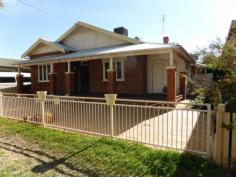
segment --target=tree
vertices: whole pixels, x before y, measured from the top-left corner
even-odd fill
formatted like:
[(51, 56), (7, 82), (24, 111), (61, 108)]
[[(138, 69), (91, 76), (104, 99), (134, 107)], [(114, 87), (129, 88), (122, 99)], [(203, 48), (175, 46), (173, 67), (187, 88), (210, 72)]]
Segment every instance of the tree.
[(223, 76), (217, 80), (215, 80), (210, 83), (205, 84), (205, 86), (202, 82), (201, 84), (197, 83), (196, 85), (200, 88), (204, 88), (205, 90), (204, 94), (213, 105), (216, 105), (221, 102), (225, 102), (235, 97), (236, 97), (236, 40), (227, 41), (225, 44), (219, 39), (216, 39), (218, 40), (212, 42), (207, 48), (199, 50), (194, 56), (197, 56), (198, 61), (200, 61), (205, 64), (206, 64), (208, 68), (214, 69), (217, 72), (222, 74), (223, 72)]
[(4, 7), (4, 3), (3, 0), (0, 0), (0, 8)]

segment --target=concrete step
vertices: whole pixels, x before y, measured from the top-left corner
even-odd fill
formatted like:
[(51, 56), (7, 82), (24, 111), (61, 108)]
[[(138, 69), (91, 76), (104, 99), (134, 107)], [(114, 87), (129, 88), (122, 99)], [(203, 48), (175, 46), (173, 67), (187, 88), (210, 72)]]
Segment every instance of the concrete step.
[(179, 102), (183, 100), (183, 95), (177, 95), (176, 98), (176, 102)]

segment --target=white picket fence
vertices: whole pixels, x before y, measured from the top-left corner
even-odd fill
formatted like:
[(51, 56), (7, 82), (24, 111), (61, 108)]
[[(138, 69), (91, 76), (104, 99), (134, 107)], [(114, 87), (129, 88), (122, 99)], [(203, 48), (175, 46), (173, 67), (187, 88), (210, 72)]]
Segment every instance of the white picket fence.
[(159, 147), (175, 149), (206, 155), (209, 150), (210, 124), (210, 106), (207, 104), (193, 104), (185, 103), (163, 102), (143, 100), (137, 100), (117, 99), (116, 104), (112, 106), (107, 105), (104, 98), (73, 97), (63, 96), (49, 96), (42, 102), (38, 99), (37, 95), (9, 94), (3, 94), (0, 98), (0, 104), (1, 116), (24, 121), (41, 124), (46, 126), (79, 131), (84, 133), (95, 134), (105, 136), (111, 136), (116, 138), (138, 142)]

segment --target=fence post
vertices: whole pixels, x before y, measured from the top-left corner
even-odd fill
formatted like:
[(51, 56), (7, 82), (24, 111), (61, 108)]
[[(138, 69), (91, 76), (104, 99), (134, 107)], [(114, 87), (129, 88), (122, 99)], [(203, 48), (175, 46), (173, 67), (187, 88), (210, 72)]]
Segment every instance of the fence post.
[(211, 130), (211, 104), (207, 104), (207, 155), (208, 159), (211, 159), (212, 157), (212, 145)]
[(223, 151), (224, 147), (223, 146), (224, 142), (224, 138), (223, 134), (224, 130), (222, 126), (223, 122), (224, 122), (225, 110), (225, 104), (219, 104), (217, 108), (216, 117), (216, 129), (214, 141), (213, 158), (213, 162), (218, 165), (222, 166), (223, 164)]
[(105, 94), (106, 103), (109, 107), (110, 113), (110, 125), (111, 133), (111, 137), (114, 137), (114, 107), (117, 95), (118, 94)]
[(232, 170), (236, 170), (236, 128), (235, 130), (236, 126), (235, 128), (236, 124), (236, 115), (234, 112), (233, 117), (233, 123), (232, 138), (232, 152), (231, 156), (232, 154), (231, 158), (232, 156), (231, 161), (232, 159), (231, 164), (231, 168)]
[(3, 94), (4, 93), (0, 92), (0, 117), (3, 117)]
[(37, 93), (39, 101), (40, 101), (41, 108), (42, 122), (43, 126), (45, 126), (45, 101), (47, 93), (47, 91), (38, 91)]

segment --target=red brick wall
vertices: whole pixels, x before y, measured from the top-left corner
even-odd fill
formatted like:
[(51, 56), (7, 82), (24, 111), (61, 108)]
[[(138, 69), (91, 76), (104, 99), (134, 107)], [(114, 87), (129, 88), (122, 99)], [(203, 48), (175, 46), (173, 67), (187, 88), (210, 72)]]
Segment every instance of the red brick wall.
[[(66, 63), (56, 63), (58, 64), (54, 64), (54, 72), (57, 73), (56, 77), (56, 94), (66, 94), (66, 83), (65, 79), (66, 65), (67, 67)], [(41, 82), (43, 83), (38, 82), (38, 66), (34, 65), (36, 66), (31, 66), (31, 79), (32, 85), (31, 89), (32, 93), (36, 93), (38, 91), (48, 91), (49, 93), (49, 82)]]
[[(128, 58), (124, 62), (124, 67), (125, 81), (117, 81), (116, 90), (117, 88), (117, 93), (121, 93), (126, 94), (127, 93), (139, 94), (146, 93), (147, 87), (147, 56), (133, 56)], [(107, 93), (107, 82), (103, 82), (103, 66), (101, 60), (94, 60), (89, 62), (89, 66), (90, 90), (91, 93)], [(54, 72), (57, 73), (56, 83), (56, 94), (62, 95), (66, 94), (66, 75), (65, 75), (67, 64), (65, 63), (58, 63), (54, 65)], [(32, 93), (36, 93), (38, 91), (45, 90), (49, 92), (49, 83), (38, 83), (38, 75), (37, 66), (32, 66), (31, 69), (32, 89)], [(76, 82), (75, 84), (80, 84)]]
[(66, 77), (65, 73), (66, 71), (67, 63), (56, 63), (58, 64), (54, 64), (54, 71), (56, 74), (57, 76), (57, 80), (56, 78), (57, 82), (56, 91), (57, 94), (62, 95), (66, 94)]
[(175, 103), (176, 99), (176, 69), (174, 68), (168, 68), (167, 71), (167, 100), (170, 101), (174, 101)]
[[(117, 93), (121, 93), (125, 94), (126, 93), (130, 93), (137, 94), (146, 93), (147, 87), (147, 57), (145, 56), (133, 56), (126, 58), (128, 59), (124, 61), (124, 67), (125, 81), (117, 81), (117, 87), (116, 85)], [(90, 81), (90, 92), (93, 93), (106, 93), (106, 86), (107, 82), (103, 82), (103, 68), (102, 61), (100, 60), (94, 60), (89, 63)]]
[(31, 66), (31, 91), (32, 93), (36, 93), (38, 91), (48, 91), (49, 93), (49, 82), (41, 83), (38, 82), (38, 67), (36, 64), (35, 66)]

